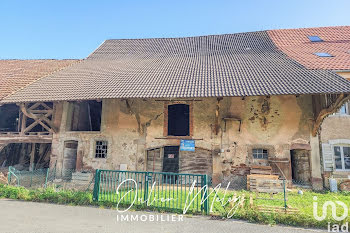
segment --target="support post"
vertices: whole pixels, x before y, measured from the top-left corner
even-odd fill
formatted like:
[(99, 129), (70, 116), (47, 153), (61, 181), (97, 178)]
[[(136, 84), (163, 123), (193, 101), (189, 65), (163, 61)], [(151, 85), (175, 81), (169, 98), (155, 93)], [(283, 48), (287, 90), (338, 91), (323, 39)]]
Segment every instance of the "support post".
[(22, 135), (22, 137), (25, 133), (27, 118), (27, 117), (22, 111), (21, 126), (20, 135)]
[(311, 176), (312, 188), (315, 190), (322, 190), (323, 188), (323, 182), (321, 174), (321, 166), (320, 151), (320, 147), (318, 133), (316, 136), (310, 135), (311, 156)]
[(29, 170), (32, 171), (34, 170), (34, 162), (35, 152), (36, 144), (34, 143), (32, 143), (32, 145), (30, 157), (30, 163)]

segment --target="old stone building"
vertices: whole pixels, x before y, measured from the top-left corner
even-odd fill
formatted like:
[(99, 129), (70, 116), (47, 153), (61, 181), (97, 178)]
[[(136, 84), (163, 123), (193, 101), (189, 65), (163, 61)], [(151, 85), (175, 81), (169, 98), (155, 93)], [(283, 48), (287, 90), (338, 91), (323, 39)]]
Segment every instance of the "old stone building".
[[(220, 183), (229, 184), (233, 188), (244, 188), (251, 166), (270, 166), (275, 174), (290, 181), (294, 178), (304, 180), (318, 189), (322, 188), (321, 165), (318, 132), (323, 119), (334, 112), (349, 98), (350, 82), (330, 70), (308, 69), (277, 49), (268, 31), (258, 32), (196, 37), (161, 39), (107, 40), (86, 59), (38, 80), (2, 100), (3, 109), (10, 105), (17, 104), (21, 114), (37, 124), (30, 128), (30, 122), (19, 121), (14, 131), (23, 136), (19, 141), (28, 140), (34, 135), (51, 143), (50, 165), (60, 171), (75, 169), (81, 171), (91, 171), (101, 169), (172, 172), (177, 173), (205, 173), (211, 176), (214, 184)], [(7, 141), (16, 136), (7, 133)], [(3, 134), (0, 140), (5, 141)]]
[[(274, 164), (277, 173), (283, 172), (285, 177), (291, 180), (291, 174), (289, 160), (291, 150), (303, 149), (310, 146), (310, 130), (312, 126), (312, 99), (307, 96), (300, 97), (290, 96), (273, 96), (269, 97), (248, 97), (244, 99), (237, 97), (184, 99), (180, 100), (134, 99), (120, 100), (116, 99), (102, 100), (101, 121), (101, 130), (88, 132), (70, 129), (72, 119), (69, 113), (74, 103), (60, 103), (56, 109), (61, 109), (60, 134), (54, 135), (53, 142), (53, 153), (50, 161), (60, 166), (68, 166), (64, 156), (67, 149), (67, 142), (74, 142), (76, 146), (77, 167), (85, 170), (98, 168), (107, 169), (119, 169), (123, 163), (130, 170), (141, 170), (188, 173), (204, 173), (212, 175), (215, 181), (225, 181), (241, 187), (245, 187), (245, 177), (249, 172), (250, 165), (265, 165)], [(169, 113), (170, 108), (180, 109), (175, 117), (187, 117), (188, 120), (175, 121), (175, 128), (184, 127), (183, 131), (172, 133), (170, 122), (174, 113)], [(195, 151), (180, 151), (180, 139), (190, 139), (195, 141)], [(102, 155), (96, 153), (101, 143), (106, 144), (106, 149)], [(261, 156), (262, 152), (253, 153), (254, 149), (266, 150), (268, 154), (266, 158)], [(188, 111), (183, 112), (182, 107), (187, 107)], [(174, 158), (168, 159), (169, 154), (173, 154)], [(176, 159), (176, 164), (170, 164)]]

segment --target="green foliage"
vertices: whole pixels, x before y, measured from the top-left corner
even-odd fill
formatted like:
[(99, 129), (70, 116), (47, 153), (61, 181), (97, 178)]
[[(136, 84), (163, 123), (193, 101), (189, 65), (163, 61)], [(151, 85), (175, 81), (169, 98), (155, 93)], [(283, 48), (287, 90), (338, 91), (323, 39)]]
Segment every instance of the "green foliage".
[(5, 198), (24, 200), (28, 201), (43, 202), (55, 203), (59, 204), (82, 205), (89, 205), (93, 204), (92, 198), (92, 194), (87, 192), (83, 192), (75, 191), (68, 190), (56, 191), (54, 187), (49, 187), (45, 189), (35, 189), (29, 190), (23, 187), (17, 187), (6, 185), (0, 185), (0, 197)]
[[(291, 207), (295, 208), (299, 211), (295, 213), (274, 212), (270, 213), (259, 212), (256, 207), (258, 206), (283, 207), (284, 205), (283, 193), (276, 194), (272, 199), (269, 194), (259, 194), (257, 199), (256, 193), (245, 191), (235, 191), (237, 196), (243, 196), (247, 197), (243, 207), (238, 208), (232, 218), (248, 220), (248, 221), (273, 225), (276, 224), (281, 224), (295, 226), (321, 228), (328, 228), (328, 223), (333, 224), (338, 224), (340, 225), (350, 221), (350, 216), (341, 222), (334, 220), (331, 214), (332, 212), (330, 206), (327, 210), (327, 217), (322, 221), (317, 221), (313, 215), (313, 209), (314, 197), (317, 197), (318, 206), (317, 211), (320, 217), (322, 214), (322, 206), (327, 201), (343, 201), (349, 208), (350, 204), (350, 196), (349, 192), (342, 192), (336, 193), (326, 192), (315, 192), (304, 190), (303, 195), (298, 194), (296, 190), (287, 192), (287, 204)], [(227, 205), (222, 206), (220, 202), (214, 202), (213, 208), (213, 212), (218, 213), (223, 217), (227, 217), (232, 205)], [(338, 205), (337, 211), (337, 215), (341, 216), (344, 210)], [(252, 196), (254, 201), (253, 205), (252, 209), (249, 203), (249, 197)], [(228, 192), (224, 200), (228, 201), (228, 197), (232, 197), (232, 193)], [(217, 195), (223, 199), (224, 194), (220, 191)]]
[[(287, 197), (287, 204), (292, 207), (298, 209), (298, 213), (288, 214), (281, 212), (264, 213), (257, 210), (256, 206), (283, 206), (283, 194), (276, 194), (273, 199), (267, 194), (260, 194), (258, 199), (256, 194), (248, 191), (229, 191), (225, 194), (222, 190), (211, 193), (210, 197), (209, 206), (213, 208), (211, 214), (225, 218), (228, 216), (235, 219), (243, 219), (252, 222), (272, 225), (277, 224), (283, 224), (293, 226), (327, 228), (328, 224), (342, 224), (345, 222), (350, 222), (350, 217), (346, 218), (343, 222), (338, 222), (333, 219), (331, 215), (331, 208), (328, 208), (328, 214), (325, 220), (321, 221), (317, 221), (313, 216), (313, 197), (317, 196), (318, 208), (318, 215), (322, 215), (322, 205), (327, 201), (341, 201), (350, 207), (350, 192), (344, 192), (335, 193), (325, 192), (318, 192), (304, 191), (304, 195), (300, 195), (295, 191), (288, 192)], [(34, 189), (28, 190), (26, 188), (0, 184), (0, 198), (6, 198), (30, 201), (74, 205), (95, 205), (104, 208), (115, 208), (118, 204), (113, 201), (105, 201), (95, 202), (92, 198), (92, 193), (86, 192), (67, 190), (57, 190), (54, 186), (43, 189)], [(181, 214), (183, 209), (179, 208), (176, 209), (163, 206), (147, 206), (145, 203), (141, 204), (136, 203), (131, 209), (138, 210), (147, 209), (162, 212), (171, 212)], [(237, 205), (238, 202), (233, 202), (234, 197), (241, 197), (245, 195), (245, 200), (242, 205)], [(254, 199), (253, 209), (248, 200), (251, 195)], [(129, 203), (121, 203), (120, 208), (129, 208)], [(199, 214), (194, 209), (190, 209), (186, 214)], [(340, 216), (343, 212), (343, 208), (337, 208), (337, 215)], [(181, 206), (184, 207), (185, 198), (183, 197)]]

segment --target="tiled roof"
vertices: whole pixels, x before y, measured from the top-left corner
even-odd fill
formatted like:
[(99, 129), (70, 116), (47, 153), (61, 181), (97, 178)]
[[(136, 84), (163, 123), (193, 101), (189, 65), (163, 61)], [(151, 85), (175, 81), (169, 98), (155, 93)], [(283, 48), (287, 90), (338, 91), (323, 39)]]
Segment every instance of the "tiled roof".
[[(290, 57), (294, 59), (309, 69), (347, 70), (350, 70), (350, 26), (340, 26), (336, 27), (325, 27), (313, 28), (291, 29), (274, 30), (268, 31), (269, 35), (278, 48)], [(324, 41), (320, 42), (311, 42), (307, 36), (318, 36)], [(314, 54), (318, 52), (325, 52), (334, 56), (332, 57), (319, 57)]]
[(68, 66), (77, 60), (0, 60), (0, 100), (13, 93), (23, 88), (37, 80), (54, 72)]
[(36, 82), (6, 99), (2, 102), (24, 102), (121, 98), (164, 98), (197, 97), (249, 96), (268, 95), (335, 93), (350, 92), (350, 82), (330, 71), (320, 70), (308, 70), (278, 50), (273, 43), (266, 32), (243, 33), (183, 38), (140, 39), (126, 40), (107, 40), (94, 52), (86, 59), (63, 70), (53, 74)]

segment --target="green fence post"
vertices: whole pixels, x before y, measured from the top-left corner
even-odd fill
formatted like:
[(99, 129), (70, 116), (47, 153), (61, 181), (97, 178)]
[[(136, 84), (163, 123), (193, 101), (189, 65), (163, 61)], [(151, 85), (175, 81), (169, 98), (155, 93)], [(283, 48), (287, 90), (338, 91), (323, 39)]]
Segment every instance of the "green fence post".
[(9, 166), (8, 179), (8, 184), (12, 183), (11, 182), (11, 176), (12, 166)]
[(209, 213), (209, 199), (208, 201), (209, 197), (208, 196), (209, 188), (208, 175), (206, 174), (202, 176), (202, 179), (204, 179), (204, 182), (201, 183), (205, 185), (202, 185), (202, 188), (206, 186), (206, 189), (204, 189), (204, 197), (203, 197), (205, 201), (204, 202), (204, 211), (207, 216)]
[(145, 172), (145, 179), (144, 194), (144, 203), (146, 203), (148, 196), (148, 172)]
[(283, 179), (283, 183), (284, 197), (284, 205), (285, 211), (287, 209), (286, 194), (286, 188), (285, 179)]
[(13, 175), (15, 177), (17, 182), (17, 186), (20, 186), (20, 177), (19, 179), (20, 174), (18, 174), (18, 177), (15, 173), (16, 169), (14, 167), (10, 166), (9, 167), (8, 178), (8, 182), (10, 185), (11, 181)]
[(93, 194), (93, 199), (94, 201), (98, 201), (99, 197), (99, 193), (100, 181), (100, 170), (98, 169), (96, 169), (95, 176), (95, 180)]

